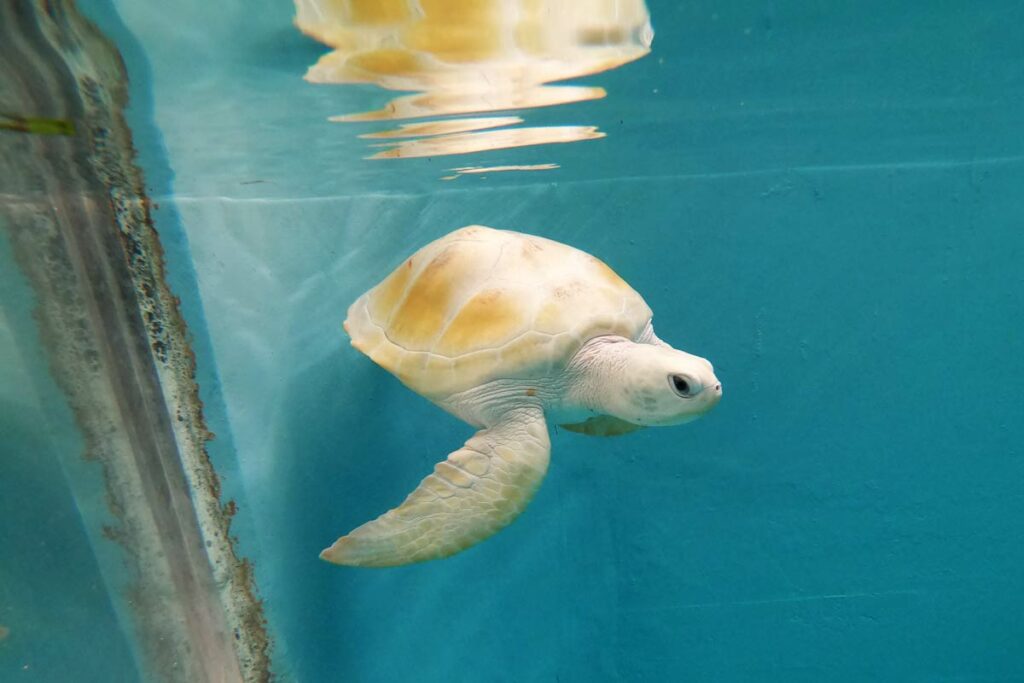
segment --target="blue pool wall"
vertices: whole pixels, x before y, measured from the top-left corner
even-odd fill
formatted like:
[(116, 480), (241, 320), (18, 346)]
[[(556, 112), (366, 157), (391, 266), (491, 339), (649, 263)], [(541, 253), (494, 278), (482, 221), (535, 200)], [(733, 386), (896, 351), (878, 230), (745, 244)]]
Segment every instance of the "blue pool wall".
[[(597, 124), (610, 135), (599, 141), (470, 157), (371, 164), (359, 128), (327, 123), (326, 116), (380, 106), (390, 95), (367, 88), (312, 87), (299, 77), (322, 50), (294, 34), (287, 2), (247, 12), (241, 3), (179, 3), (160, 11), (123, 1), (95, 7), (118, 14), (132, 86), (132, 119), (145, 172), (154, 179), (171, 275), (194, 335), (216, 462), (248, 522), (239, 530), (239, 545), (253, 560), (275, 643), (275, 668), (284, 680), (905, 680), (1013, 680), (1022, 677), (1023, 609), (1021, 358), (1022, 272), (1024, 61), (1016, 34), (1023, 10), (1012, 2), (910, 7), (871, 2), (840, 8), (811, 3), (649, 3), (657, 37), (650, 57), (588, 80), (609, 90), (606, 100), (528, 113), (530, 123)], [(603, 258), (649, 300), (662, 338), (714, 361), (726, 395), (714, 413), (690, 425), (605, 440), (554, 434), (551, 473), (523, 517), (495, 538), (448, 561), (382, 571), (342, 569), (318, 561), (317, 552), (339, 535), (399, 502), (433, 464), (472, 433), (349, 348), (339, 327), (348, 304), (418, 246), (468, 222), (524, 230), (570, 243)], [(552, 162), (562, 167), (550, 173), (438, 181), (451, 165)]]

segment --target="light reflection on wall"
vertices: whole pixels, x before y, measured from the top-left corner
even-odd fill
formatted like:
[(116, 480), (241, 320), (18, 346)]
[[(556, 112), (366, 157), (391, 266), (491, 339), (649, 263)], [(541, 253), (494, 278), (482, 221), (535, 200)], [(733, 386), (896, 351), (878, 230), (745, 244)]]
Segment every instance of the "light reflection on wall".
[[(653, 33), (644, 0), (297, 0), (296, 26), (308, 35), (334, 48), (307, 71), (306, 81), (324, 84), (375, 84), (386, 89), (416, 93), (397, 96), (381, 109), (330, 117), (335, 122), (361, 122), (466, 115), (543, 107), (603, 98), (606, 90), (591, 86), (554, 85), (550, 83), (610, 70), (649, 54)], [(385, 148), (367, 158), (376, 159), (452, 155), (515, 147), (580, 141), (605, 137), (595, 126), (577, 125), (539, 127), (519, 126), (524, 120), (516, 116), (480, 116), (471, 118), (445, 119), (407, 124), (361, 137), (395, 140), (376, 144)]]
[(452, 175), (445, 176), (440, 179), (448, 181), (454, 180), (467, 175), (480, 175), (486, 177), (487, 174), (503, 172), (528, 171), (537, 171), (554, 170), (560, 168), (558, 164), (546, 163), (547, 164), (521, 165), (478, 166), (458, 167), (450, 169)]

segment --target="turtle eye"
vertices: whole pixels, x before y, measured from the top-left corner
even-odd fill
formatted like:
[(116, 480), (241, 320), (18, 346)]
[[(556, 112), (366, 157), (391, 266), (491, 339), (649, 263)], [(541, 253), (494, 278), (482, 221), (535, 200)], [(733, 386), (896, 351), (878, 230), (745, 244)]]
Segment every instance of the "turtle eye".
[(680, 396), (686, 398), (693, 397), (698, 391), (698, 387), (683, 375), (674, 374), (669, 376), (670, 383), (674, 391)]

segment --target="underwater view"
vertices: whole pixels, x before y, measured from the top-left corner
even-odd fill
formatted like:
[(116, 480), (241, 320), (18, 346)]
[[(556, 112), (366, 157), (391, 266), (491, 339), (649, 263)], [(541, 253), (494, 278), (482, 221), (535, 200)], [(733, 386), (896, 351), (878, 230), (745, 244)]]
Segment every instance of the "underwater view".
[(0, 682), (242, 681), (351, 682), (799, 681), (1024, 682), (1024, 4), (1009, 1), (928, 3), (615, 0), (10, 0), (0, 3)]

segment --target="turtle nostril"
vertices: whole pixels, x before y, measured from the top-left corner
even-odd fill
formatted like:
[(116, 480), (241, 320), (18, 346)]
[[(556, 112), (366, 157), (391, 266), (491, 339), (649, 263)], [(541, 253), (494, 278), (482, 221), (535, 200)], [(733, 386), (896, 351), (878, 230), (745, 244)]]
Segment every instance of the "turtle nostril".
[(721, 384), (719, 383), (714, 386), (714, 390), (717, 392), (721, 392)]

